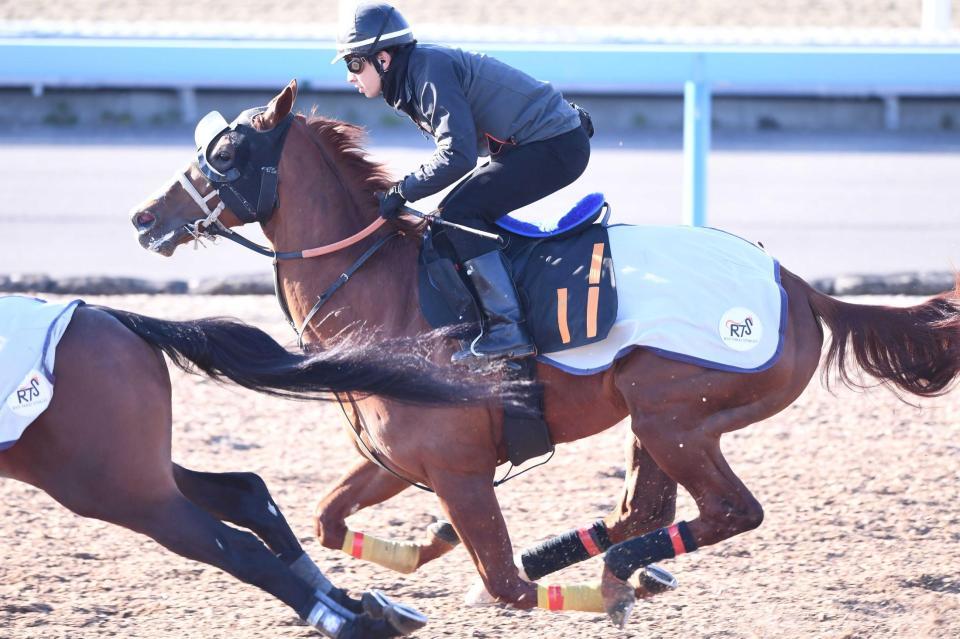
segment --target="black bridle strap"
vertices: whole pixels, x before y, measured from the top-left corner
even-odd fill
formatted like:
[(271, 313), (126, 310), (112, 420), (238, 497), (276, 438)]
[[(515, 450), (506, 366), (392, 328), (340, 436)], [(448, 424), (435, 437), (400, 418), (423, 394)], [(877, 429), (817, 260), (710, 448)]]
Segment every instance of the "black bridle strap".
[(206, 230), (209, 235), (219, 236), (234, 242), (265, 257), (270, 257), (276, 260), (284, 260), (303, 259), (302, 251), (290, 252), (277, 252), (269, 248), (255, 243), (230, 229), (217, 227), (211, 227)]
[(286, 252), (277, 252), (256, 243), (225, 227), (214, 227), (208, 230), (209, 234), (223, 237), (259, 254), (273, 259), (275, 296), (287, 320), (297, 335), (299, 348), (304, 348), (303, 335), (310, 322), (321, 308), (350, 278), (353, 274), (390, 240), (402, 236), (401, 232), (397, 231), (382, 237), (368, 249), (326, 289), (318, 297), (317, 301), (308, 313), (299, 328), (294, 321), (281, 285), (278, 265), (280, 260), (308, 259), (331, 253), (355, 242), (369, 230), (379, 228), (379, 224), (375, 223), (362, 232), (330, 247), (337, 247), (330, 250), (326, 247), (304, 251)]
[[(299, 347), (303, 349), (303, 335), (309, 324), (320, 309), (332, 296), (339, 289), (344, 285), (357, 270), (390, 240), (402, 236), (402, 232), (396, 231), (395, 232), (380, 238), (374, 245), (369, 248), (325, 290), (319, 295), (317, 301), (305, 317), (299, 328), (292, 324), (297, 334)], [(286, 306), (285, 300), (281, 305)]]

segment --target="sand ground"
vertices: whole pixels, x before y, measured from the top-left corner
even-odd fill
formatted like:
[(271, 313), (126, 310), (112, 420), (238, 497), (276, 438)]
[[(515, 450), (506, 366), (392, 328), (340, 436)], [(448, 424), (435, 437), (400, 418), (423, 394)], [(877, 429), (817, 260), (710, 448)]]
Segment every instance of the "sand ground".
[[(723, 447), (732, 465), (765, 507), (766, 519), (758, 530), (667, 563), (681, 583), (678, 591), (640, 604), (626, 630), (618, 632), (600, 615), (462, 607), (462, 597), (476, 572), (462, 548), (406, 577), (322, 548), (311, 538), (311, 512), (317, 496), (356, 456), (343, 431), (343, 418), (335, 407), (281, 401), (257, 396), (177, 373), (174, 377), (174, 449), (176, 461), (202, 471), (252, 470), (262, 474), (308, 551), (339, 585), (355, 590), (376, 586), (420, 607), (433, 621), (418, 637), (552, 638), (557, 637), (957, 637), (960, 631), (960, 393), (908, 407), (880, 388), (861, 395), (840, 389), (834, 397), (816, 381), (795, 404), (772, 419), (727, 436)], [(118, 528), (74, 516), (33, 488), (7, 480), (0, 483), (0, 639), (229, 637), (233, 639), (316, 637), (285, 606), (209, 567), (171, 555), (155, 543)], [(560, 447), (553, 462), (497, 490), (516, 546), (523, 547), (607, 513), (616, 502), (623, 476), (626, 423), (596, 437)], [(228, 313), (263, 326), (286, 343), (290, 335), (269, 298), (118, 297), (87, 300), (165, 317), (184, 318)], [(370, 533), (401, 539), (418, 539), (439, 509), (433, 496), (410, 489), (390, 502), (353, 516), (351, 526)], [(553, 583), (589, 581), (599, 576), (600, 562), (593, 560), (559, 574)], [(678, 517), (690, 519), (697, 511), (682, 490)]]

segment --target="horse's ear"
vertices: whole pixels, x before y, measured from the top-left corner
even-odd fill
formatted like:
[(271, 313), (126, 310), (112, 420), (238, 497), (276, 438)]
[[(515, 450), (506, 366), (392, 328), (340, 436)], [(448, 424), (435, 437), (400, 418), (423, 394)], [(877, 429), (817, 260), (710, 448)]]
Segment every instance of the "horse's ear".
[(294, 78), (281, 92), (270, 101), (265, 112), (260, 115), (260, 119), (262, 127), (265, 131), (271, 129), (279, 123), (291, 110), (297, 94), (297, 82)]

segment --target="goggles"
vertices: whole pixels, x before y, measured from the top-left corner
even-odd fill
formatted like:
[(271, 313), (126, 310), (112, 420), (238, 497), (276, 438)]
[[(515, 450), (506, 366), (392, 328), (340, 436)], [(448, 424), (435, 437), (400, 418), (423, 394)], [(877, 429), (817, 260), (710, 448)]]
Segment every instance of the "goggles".
[(345, 58), (345, 61), (348, 71), (353, 74), (357, 74), (361, 73), (366, 63), (366, 59), (362, 56), (352, 56)]

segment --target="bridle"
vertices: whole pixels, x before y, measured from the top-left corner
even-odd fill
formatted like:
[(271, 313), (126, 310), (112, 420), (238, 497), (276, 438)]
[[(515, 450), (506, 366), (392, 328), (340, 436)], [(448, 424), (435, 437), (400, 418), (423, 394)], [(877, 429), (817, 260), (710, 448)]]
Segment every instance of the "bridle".
[[(298, 251), (279, 252), (255, 243), (225, 226), (219, 219), (227, 205), (243, 224), (258, 222), (262, 225), (269, 221), (277, 205), (278, 166), (286, 135), (295, 116), (288, 114), (273, 130), (261, 131), (252, 125), (266, 107), (246, 110), (228, 125), (219, 113), (212, 112), (200, 120), (195, 133), (198, 148), (197, 160), (178, 176), (178, 182), (205, 216), (182, 227), (193, 237), (195, 249), (202, 244), (202, 240), (223, 237), (259, 254), (273, 259), (275, 295), (288, 322), (296, 333), (299, 347), (304, 348), (303, 336), (311, 321), (330, 297), (345, 284), (356, 271), (389, 241), (402, 235), (399, 231), (383, 236), (369, 248), (324, 291), (299, 326), (294, 321), (280, 282), (278, 264), (282, 260), (308, 259), (336, 253), (369, 237), (385, 224), (386, 220), (380, 217), (359, 232), (331, 244)], [(221, 136), (234, 131), (239, 138), (238, 148), (244, 151), (245, 158), (240, 168), (234, 166), (224, 174), (209, 164), (209, 153)], [(203, 196), (189, 175), (192, 167), (198, 168), (210, 190)], [(210, 202), (216, 196), (221, 201), (212, 209)]]

